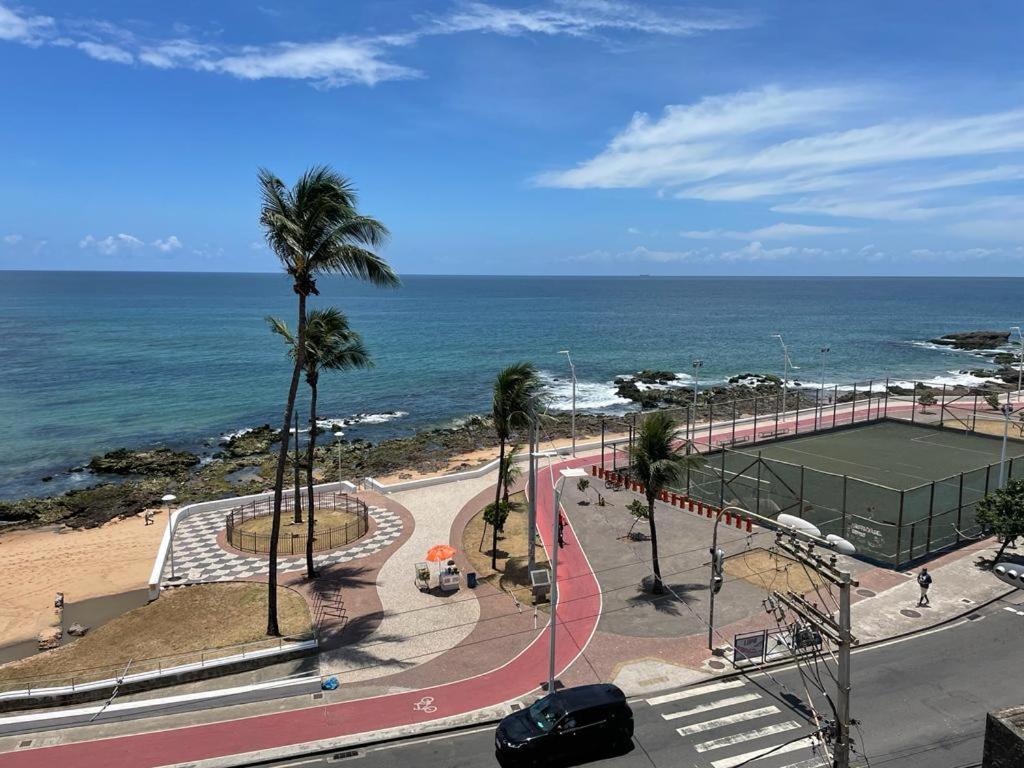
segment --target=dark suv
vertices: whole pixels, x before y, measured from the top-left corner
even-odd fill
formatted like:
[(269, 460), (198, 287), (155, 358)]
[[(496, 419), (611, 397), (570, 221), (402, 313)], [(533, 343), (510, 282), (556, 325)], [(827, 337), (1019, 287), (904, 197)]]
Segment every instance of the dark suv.
[(580, 756), (592, 750), (628, 747), (633, 735), (633, 715), (622, 691), (612, 684), (598, 684), (570, 688), (545, 696), (527, 708), (513, 713), (502, 720), (496, 731), (496, 755), (501, 766), (528, 765)]

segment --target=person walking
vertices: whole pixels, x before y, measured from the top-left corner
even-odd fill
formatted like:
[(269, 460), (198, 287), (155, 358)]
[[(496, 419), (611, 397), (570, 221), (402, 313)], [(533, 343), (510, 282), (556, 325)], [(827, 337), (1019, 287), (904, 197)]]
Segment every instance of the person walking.
[(563, 549), (565, 545), (564, 534), (564, 528), (566, 524), (566, 521), (563, 514), (559, 510), (558, 517), (558, 546)]
[(923, 568), (917, 578), (918, 583), (920, 587), (920, 595), (918, 605), (918, 607), (928, 606), (930, 603), (928, 594), (929, 588), (932, 582), (932, 578), (928, 572), (927, 568)]

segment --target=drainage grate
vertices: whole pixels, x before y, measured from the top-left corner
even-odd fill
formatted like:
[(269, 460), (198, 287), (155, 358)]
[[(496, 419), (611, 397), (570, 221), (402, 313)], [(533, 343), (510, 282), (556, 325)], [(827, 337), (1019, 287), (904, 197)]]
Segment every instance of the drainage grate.
[(962, 598), (961, 601), (965, 604), (973, 604), (974, 602), (973, 600), (966, 598)]
[(336, 753), (330, 757), (330, 761), (340, 761), (358, 757), (361, 753), (357, 750), (348, 750), (342, 752)]
[(512, 703), (509, 708), (513, 711), (517, 711), (521, 709), (522, 709), (522, 704), (518, 703)]
[(981, 618), (981, 614), (974, 613), (966, 616), (967, 619), (972, 621), (977, 620)]
[(26, 748), (31, 746), (34, 742), (34, 740), (24, 740), (19, 742), (18, 748)]
[(320, 692), (312, 694), (312, 699), (315, 700), (323, 699), (324, 695), (322, 692)]
[(912, 618), (918, 618), (922, 614), (914, 610), (908, 609), (903, 609), (899, 612), (904, 616)]

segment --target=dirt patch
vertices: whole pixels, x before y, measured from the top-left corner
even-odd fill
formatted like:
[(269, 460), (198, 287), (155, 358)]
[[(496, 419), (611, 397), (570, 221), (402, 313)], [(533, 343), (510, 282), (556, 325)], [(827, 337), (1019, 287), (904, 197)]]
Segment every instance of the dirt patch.
[[(79, 682), (117, 676), (131, 660), (129, 670), (135, 672), (192, 662), (238, 652), (233, 646), (265, 640), (267, 587), (256, 582), (196, 585), (167, 591), (157, 600), (114, 619), (67, 645), (0, 667), (0, 681), (10, 682), (16, 679), (48, 680), (57, 685), (64, 683), (72, 676)], [(278, 595), (280, 629), (285, 636), (302, 635), (310, 631), (311, 625), (307, 604), (299, 594), (289, 589), (279, 588)], [(23, 687), (9, 684), (0, 688)]]
[(727, 575), (744, 580), (751, 584), (768, 592), (773, 591), (785, 592), (792, 591), (801, 594), (828, 587), (828, 582), (795, 560), (762, 548), (755, 548), (740, 554), (727, 557), (724, 564), (724, 570)]
[[(492, 528), (484, 523), (482, 510), (472, 517), (463, 532), (462, 548), (477, 573), (479, 580), (511, 593), (523, 604), (531, 605), (532, 595), (528, 570), (528, 503), (524, 492), (511, 494), (509, 499), (513, 507), (508, 516), (503, 531), (498, 535), (497, 570), (491, 568)], [(547, 556), (539, 541), (536, 548), (537, 565), (544, 567), (547, 563)]]

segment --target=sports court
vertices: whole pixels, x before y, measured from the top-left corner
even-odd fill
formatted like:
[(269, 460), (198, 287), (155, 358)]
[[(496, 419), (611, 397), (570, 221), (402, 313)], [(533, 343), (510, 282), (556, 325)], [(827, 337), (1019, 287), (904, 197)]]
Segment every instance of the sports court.
[(707, 454), (704, 469), (691, 471), (686, 490), (688, 496), (715, 505), (735, 505), (772, 517), (784, 513), (810, 520), (826, 534), (834, 533), (852, 541), (864, 557), (898, 567), (969, 539), (980, 531), (975, 518), (975, 504), (998, 485), (1001, 469), (1007, 478), (1024, 478), (1024, 441), (1008, 440), (1006, 465), (1000, 467), (1001, 438), (885, 418), (861, 425), (760, 443), (740, 449), (724, 448)]
[[(882, 421), (856, 427), (792, 438), (764, 444), (747, 452), (760, 453), (765, 458), (779, 460), (839, 475), (847, 475), (899, 490), (905, 490), (999, 462), (1001, 439), (950, 429), (936, 429), (900, 421)], [(1024, 456), (1024, 444), (1010, 440), (1007, 447), (1007, 457)]]

